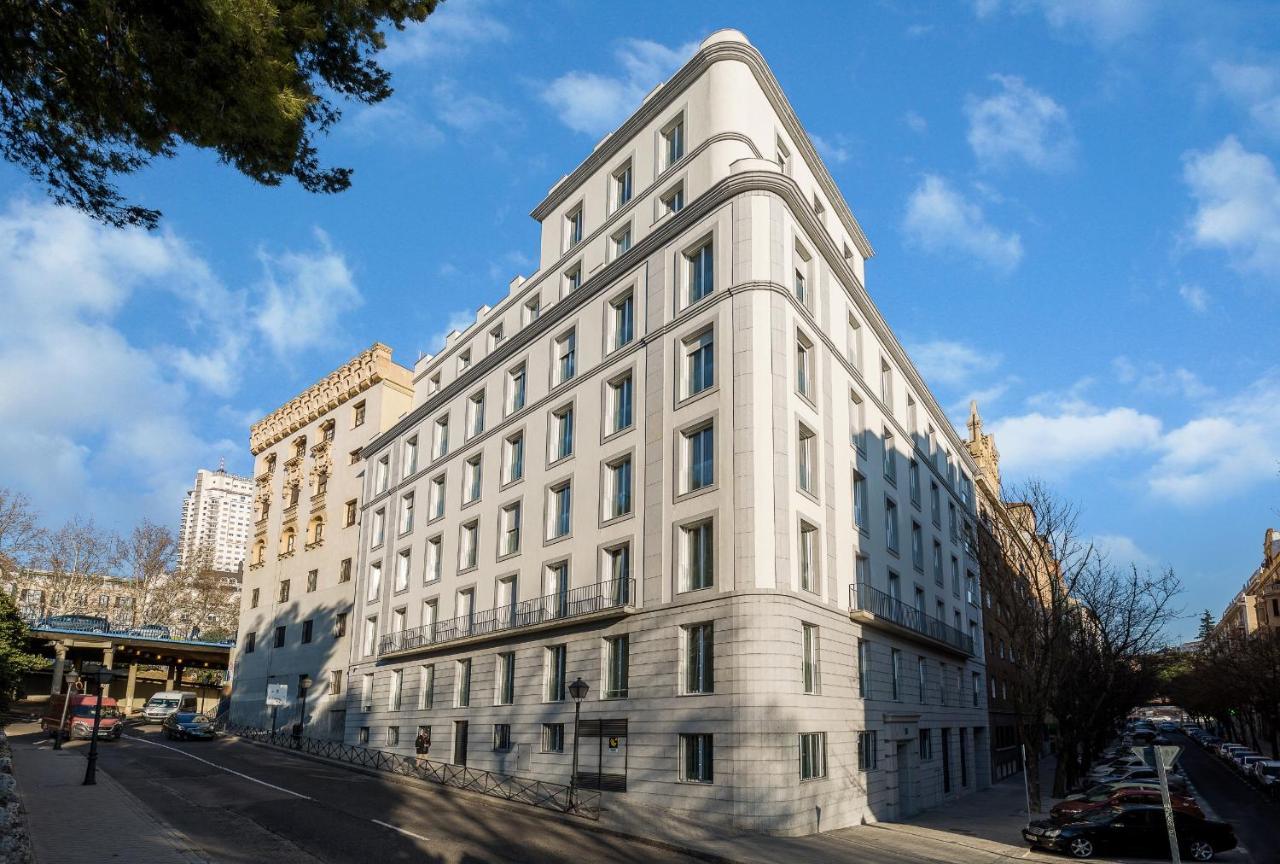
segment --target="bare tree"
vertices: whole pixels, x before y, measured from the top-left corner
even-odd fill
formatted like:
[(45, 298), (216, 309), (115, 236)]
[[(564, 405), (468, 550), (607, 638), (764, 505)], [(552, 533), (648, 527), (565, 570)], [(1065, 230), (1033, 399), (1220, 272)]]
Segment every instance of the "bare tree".
[(132, 602), (130, 626), (138, 626), (144, 624), (169, 622), (181, 604), (181, 592), (174, 572), (178, 555), (178, 543), (173, 533), (166, 527), (145, 520), (133, 529), (129, 536), (119, 541), (116, 555), (119, 573), (128, 579), (128, 594)]
[[(42, 581), (47, 594), (47, 614), (87, 611), (95, 605), (92, 598), (116, 562), (117, 540), (113, 535), (98, 528), (93, 521), (74, 517), (59, 529), (44, 536), (40, 549), (33, 558), (34, 565), (42, 572)], [(110, 611), (105, 609), (101, 611), (105, 616)]]
[(214, 554), (212, 547), (205, 545), (188, 556), (184, 566), (178, 575), (181, 598), (176, 617), (185, 637), (207, 632), (231, 633), (235, 631), (239, 610), (235, 595), (235, 586), (229, 575), (213, 567)]
[(0, 486), (0, 574), (16, 571), (27, 565), (40, 548), (43, 534), (29, 500), (25, 495)]

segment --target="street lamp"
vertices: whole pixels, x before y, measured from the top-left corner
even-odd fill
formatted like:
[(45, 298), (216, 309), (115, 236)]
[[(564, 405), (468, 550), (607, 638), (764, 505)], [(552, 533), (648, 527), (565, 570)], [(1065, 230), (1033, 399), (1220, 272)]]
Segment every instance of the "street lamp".
[(303, 674), (299, 679), (299, 697), (300, 706), (299, 719), (294, 725), (294, 736), (295, 746), (300, 746), (300, 740), (305, 729), (306, 717), (306, 701), (308, 694), (313, 682), (309, 675)]
[(55, 736), (54, 749), (62, 749), (62, 738), (63, 730), (65, 726), (68, 708), (71, 696), (75, 691), (75, 686), (80, 676), (73, 668), (65, 674), (64, 678), (67, 688), (63, 698), (63, 705), (60, 723)]
[(576, 808), (576, 795), (578, 776), (579, 730), (580, 704), (589, 691), (589, 685), (579, 677), (567, 687), (575, 705), (574, 740), (572, 771), (570, 789), (570, 808)]
[(110, 668), (105, 666), (100, 666), (91, 673), (86, 673), (86, 683), (96, 682), (98, 686), (98, 697), (95, 706), (93, 726), (85, 778), (82, 785), (96, 785), (97, 742), (105, 687), (114, 679), (114, 674)]

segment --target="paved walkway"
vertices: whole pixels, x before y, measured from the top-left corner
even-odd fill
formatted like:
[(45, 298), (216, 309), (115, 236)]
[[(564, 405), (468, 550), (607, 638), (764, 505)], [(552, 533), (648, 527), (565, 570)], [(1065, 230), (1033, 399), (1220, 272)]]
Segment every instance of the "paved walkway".
[(111, 861), (154, 864), (202, 864), (207, 860), (189, 849), (187, 839), (154, 817), (130, 792), (98, 767), (95, 786), (83, 786), (86, 762), (82, 748), (53, 749), (51, 740), (40, 733), (37, 724), (15, 723), (6, 727), (12, 749), (13, 768), (38, 864), (63, 864)]

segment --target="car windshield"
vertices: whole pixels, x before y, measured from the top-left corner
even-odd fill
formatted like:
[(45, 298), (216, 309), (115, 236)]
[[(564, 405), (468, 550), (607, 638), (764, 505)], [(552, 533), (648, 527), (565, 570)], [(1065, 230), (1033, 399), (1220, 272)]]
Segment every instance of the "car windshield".
[(1087, 813), (1084, 817), (1085, 821), (1097, 823), (1110, 821), (1119, 811), (1113, 808), (1103, 808)]
[(1267, 764), (1262, 767), (1262, 772), (1268, 776), (1275, 777), (1280, 777), (1280, 763), (1273, 764)]
[[(95, 711), (95, 704), (82, 704), (75, 707), (72, 712), (72, 716), (79, 717), (93, 718)], [(101, 709), (101, 719), (119, 719), (120, 713), (116, 707), (112, 706), (106, 706)]]
[(175, 698), (153, 698), (147, 703), (152, 707), (173, 707), (178, 705), (179, 700)]
[(206, 724), (210, 721), (207, 716), (190, 712), (174, 714), (175, 722), (186, 724)]

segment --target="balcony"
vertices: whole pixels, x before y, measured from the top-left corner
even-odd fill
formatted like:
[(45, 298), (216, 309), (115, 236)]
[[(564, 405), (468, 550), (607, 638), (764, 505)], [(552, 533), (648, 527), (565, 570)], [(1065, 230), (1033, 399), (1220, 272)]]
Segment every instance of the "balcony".
[(483, 641), (495, 635), (550, 629), (568, 621), (596, 620), (623, 616), (634, 609), (635, 578), (601, 582), (562, 593), (552, 594), (420, 627), (384, 635), (379, 640), (377, 653), (379, 657), (420, 651), (452, 643)]
[(967, 657), (974, 655), (973, 638), (952, 626), (917, 609), (886, 593), (864, 584), (851, 585), (850, 596), (850, 617), (855, 621), (933, 645), (938, 648)]

